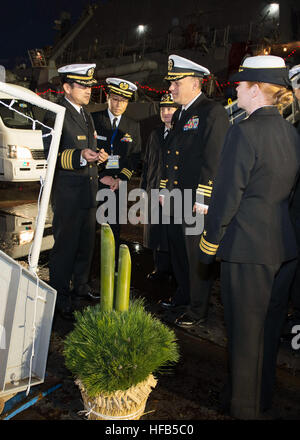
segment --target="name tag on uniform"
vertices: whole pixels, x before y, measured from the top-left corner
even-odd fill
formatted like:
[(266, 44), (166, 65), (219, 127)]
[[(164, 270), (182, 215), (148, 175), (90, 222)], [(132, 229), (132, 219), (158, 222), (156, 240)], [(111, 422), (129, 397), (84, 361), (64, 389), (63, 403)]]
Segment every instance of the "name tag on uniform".
[(184, 126), (183, 129), (184, 131), (196, 129), (198, 128), (199, 120), (200, 119), (196, 116), (192, 116), (194, 117), (190, 118)]
[(108, 160), (107, 162), (106, 169), (114, 169), (119, 168), (119, 155), (110, 155), (109, 157), (108, 155)]
[(106, 141), (107, 139), (107, 137), (98, 135), (96, 136), (98, 140), (102, 140)]
[(86, 140), (87, 139), (85, 135), (80, 135), (76, 137), (78, 138), (76, 139), (81, 140)]

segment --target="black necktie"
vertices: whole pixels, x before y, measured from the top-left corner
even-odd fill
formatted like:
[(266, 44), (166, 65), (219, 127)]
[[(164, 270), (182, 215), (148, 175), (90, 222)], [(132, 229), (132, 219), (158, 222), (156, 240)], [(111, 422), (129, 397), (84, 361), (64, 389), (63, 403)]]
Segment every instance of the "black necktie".
[(117, 120), (119, 119), (115, 118), (114, 117), (113, 122), (112, 128), (114, 131), (117, 127)]
[(87, 121), (87, 120), (82, 107), (80, 109), (80, 113), (86, 125), (88, 124)]
[(166, 139), (166, 137), (167, 137), (169, 133), (169, 129), (166, 129), (164, 133), (164, 139)]

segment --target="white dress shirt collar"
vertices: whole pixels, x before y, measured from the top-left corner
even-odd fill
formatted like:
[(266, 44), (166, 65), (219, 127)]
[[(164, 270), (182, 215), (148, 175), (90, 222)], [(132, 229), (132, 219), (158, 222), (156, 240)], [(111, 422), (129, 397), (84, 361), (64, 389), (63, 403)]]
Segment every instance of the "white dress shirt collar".
[(80, 106), (76, 104), (75, 104), (69, 100), (69, 99), (65, 97), (66, 100), (75, 108), (78, 113), (80, 113), (81, 106)]
[(120, 122), (120, 118), (121, 120), (122, 115), (117, 116), (113, 115), (111, 111), (108, 108), (107, 111), (108, 109), (108, 114), (110, 119), (111, 125), (113, 125), (113, 121), (116, 117), (117, 118), (116, 125), (117, 128)]
[(200, 91), (200, 93), (187, 104), (182, 106), (181, 108), (181, 112), (183, 110), (187, 110), (198, 98), (201, 95), (202, 91)]

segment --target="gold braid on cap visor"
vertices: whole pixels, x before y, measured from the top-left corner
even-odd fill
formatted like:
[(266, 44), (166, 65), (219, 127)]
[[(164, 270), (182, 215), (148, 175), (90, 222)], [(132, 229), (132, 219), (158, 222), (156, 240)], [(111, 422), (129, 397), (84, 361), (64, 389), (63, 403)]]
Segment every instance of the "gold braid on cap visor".
[(195, 76), (195, 72), (168, 72), (167, 77), (166, 75), (165, 79), (170, 79), (170, 80), (174, 79), (178, 79), (187, 76)]
[(132, 91), (127, 91), (111, 85), (108, 86), (112, 93), (115, 93), (120, 94), (124, 96), (129, 98), (132, 97), (133, 93)]
[(83, 76), (71, 75), (67, 75), (67, 78), (73, 79), (84, 80), (90, 80), (94, 79), (93, 76)]

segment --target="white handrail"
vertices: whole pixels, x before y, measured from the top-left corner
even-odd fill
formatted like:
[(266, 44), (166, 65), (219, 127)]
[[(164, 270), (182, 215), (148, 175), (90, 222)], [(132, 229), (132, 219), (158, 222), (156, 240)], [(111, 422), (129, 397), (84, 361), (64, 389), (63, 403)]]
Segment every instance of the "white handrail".
[(29, 268), (31, 272), (36, 273), (40, 252), (44, 229), (50, 197), (51, 189), (55, 170), (58, 151), (65, 112), (65, 108), (55, 103), (46, 100), (37, 95), (33, 92), (20, 86), (15, 85), (2, 82), (0, 82), (0, 90), (8, 94), (13, 97), (24, 100), (32, 104), (55, 113), (56, 115), (53, 134), (50, 146), (48, 158), (48, 163), (40, 204), (40, 208), (36, 222), (34, 238), (32, 246)]

